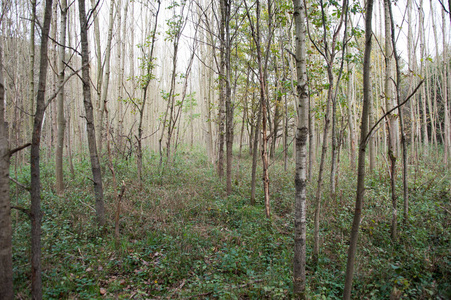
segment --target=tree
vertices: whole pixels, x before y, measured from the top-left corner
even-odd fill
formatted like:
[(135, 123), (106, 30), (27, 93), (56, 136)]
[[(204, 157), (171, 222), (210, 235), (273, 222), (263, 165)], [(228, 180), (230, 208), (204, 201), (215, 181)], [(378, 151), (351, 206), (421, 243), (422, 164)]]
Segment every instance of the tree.
[(7, 125), (5, 121), (5, 115), (4, 98), (5, 92), (3, 74), (2, 46), (0, 44), (0, 299), (10, 300), (14, 299), (13, 286), (13, 275), (12, 252), (12, 236), (11, 217), (9, 179), (10, 153), (8, 139), (8, 134)]
[(154, 15), (155, 18), (154, 25), (150, 38), (150, 49), (149, 54), (144, 56), (144, 69), (146, 73), (144, 74), (142, 84), (142, 99), (141, 106), (135, 103), (135, 106), (137, 106), (139, 113), (138, 133), (137, 142), (137, 165), (138, 175), (140, 182), (142, 179), (142, 144), (143, 122), (145, 107), (147, 101), (148, 93), (148, 87), (152, 78), (152, 73), (155, 67), (154, 62), (154, 53), (157, 31), (158, 18), (160, 10), (161, 1), (157, 1), (157, 7), (156, 11)]
[[(110, 0), (109, 21), (107, 39), (107, 43), (105, 51), (104, 71), (106, 72), (100, 77), (104, 80), (101, 91), (100, 108), (98, 118), (98, 122), (99, 126), (96, 130), (97, 136), (97, 150), (101, 155), (102, 151), (103, 142), (104, 120), (104, 114), (106, 109), (108, 98), (109, 87), (110, 75), (110, 61), (111, 53), (112, 45), (111, 47), (113, 31), (114, 23), (114, 14), (115, 0)], [(117, 9), (116, 13), (121, 13)]]
[(31, 175), (31, 209), (30, 213), (31, 221), (31, 259), (32, 299), (42, 299), (42, 286), (41, 263), (41, 223), (42, 219), (41, 206), (41, 189), (40, 166), (40, 148), (42, 124), (46, 107), (45, 98), (48, 60), (47, 54), (51, 17), (52, 19), (52, 0), (46, 0), (45, 6), (44, 19), (41, 36), (39, 72), (38, 91), (36, 101), (36, 109), (34, 118), (31, 147), (30, 169)]
[(298, 120), (296, 134), (296, 164), (295, 187), (296, 191), (295, 195), (295, 234), (294, 265), (294, 295), (296, 299), (305, 299), (305, 285), (306, 277), (305, 273), (306, 255), (306, 197), (307, 175), (307, 147), (309, 112), (309, 104), (307, 84), (306, 62), (305, 23), (305, 9), (304, 2), (297, 0), (293, 0), (294, 10), (294, 20), (296, 28), (296, 59), (297, 81), (297, 116)]
[(58, 194), (62, 195), (64, 191), (63, 172), (63, 158), (64, 138), (65, 128), (64, 105), (64, 89), (63, 85), (65, 77), (65, 54), (67, 14), (68, 13), (67, 0), (61, 0), (60, 38), (59, 45), (59, 59), (58, 70), (59, 68), (58, 81), (61, 88), (57, 100), (58, 129), (57, 136), (56, 161), (56, 189)]
[[(343, 54), (343, 58), (345, 53), (347, 17), (348, 11), (348, 4), (347, 0), (343, 0), (344, 13), (340, 14), (338, 22), (334, 28), (331, 40), (328, 39), (328, 33), (330, 26), (330, 21), (326, 15), (326, 9), (329, 4), (324, 4), (322, 0), (320, 1), (321, 17), (321, 22), (316, 24), (322, 31), (322, 39), (320, 42), (324, 44), (321, 50), (318, 43), (314, 41), (309, 29), (309, 36), (314, 46), (324, 59), (326, 63), (327, 75), (328, 82), (327, 89), (326, 111), (324, 119), (323, 140), (317, 185), (315, 197), (314, 232), (314, 240), (313, 259), (315, 266), (318, 261), (320, 239), (319, 237), (320, 225), (321, 198), (324, 167), (328, 145), (327, 141), (331, 114), (332, 113), (332, 155), (330, 184), (331, 188), (331, 195), (334, 196), (335, 192), (336, 155), (337, 149), (335, 130), (336, 97), (343, 68), (344, 58), (342, 60), (337, 81), (335, 82), (333, 69), (336, 56), (339, 48), (337, 45), (339, 34), (344, 23), (345, 25), (342, 47)], [(336, 1), (333, 5), (339, 5)], [(330, 112), (332, 102), (332, 112)]]
[(370, 73), (372, 38), (372, 17), (374, 0), (366, 0), (365, 27), (365, 45), (363, 67), (363, 105), (360, 132), (360, 139), (358, 161), (358, 172), (356, 198), (353, 221), (351, 231), (350, 242), (348, 250), (345, 283), (343, 299), (347, 300), (351, 298), (351, 294), (355, 260), (360, 222), (361, 222), (361, 217), (365, 188), (365, 161), (368, 132), (368, 124), (370, 97), (371, 90)]
[(103, 197), (103, 191), (102, 178), (96, 143), (96, 138), (94, 122), (93, 109), (91, 98), (89, 64), (88, 42), (87, 33), (88, 25), (85, 7), (85, 0), (79, 0), (80, 37), (81, 41), (82, 72), (83, 98), (86, 116), (85, 117), (87, 125), (88, 144), (90, 155), (95, 195), (95, 205), (98, 225), (102, 228), (105, 224), (105, 211)]
[[(255, 25), (252, 21), (246, 1), (244, 1), (246, 8), (247, 17), (251, 28), (252, 36), (256, 47), (258, 68), (258, 76), (260, 87), (260, 104), (262, 123), (262, 150), (261, 154), (262, 158), (264, 195), (266, 217), (270, 219), (270, 206), (269, 183), (269, 177), (268, 170), (269, 166), (267, 146), (268, 141), (267, 134), (267, 109), (266, 77), (270, 46), (272, 38), (272, 31), (270, 30), (270, 35), (268, 39), (268, 43), (266, 49), (266, 59), (264, 60), (261, 46), (260, 27), (260, 1), (256, 0), (256, 20)], [(270, 0), (268, 3), (268, 10), (270, 10)], [(258, 150), (254, 148), (254, 152)]]
[(228, 195), (230, 195), (232, 191), (232, 170), (233, 148), (233, 144), (234, 126), (233, 122), (234, 106), (231, 97), (231, 88), (230, 84), (231, 76), (230, 55), (231, 49), (230, 26), (231, 2), (230, 0), (220, 0), (221, 18), (221, 28), (224, 27), (225, 35), (221, 36), (221, 51), (225, 51), (221, 55), (221, 65), (224, 65), (225, 73), (220, 75), (220, 76), (225, 78), (220, 82), (224, 85), (222, 87), (221, 85), (222, 95), (226, 98), (224, 99), (226, 111), (226, 190)]
[[(391, 228), (392, 234), (392, 238), (395, 238), (396, 226), (396, 218), (397, 212), (396, 205), (397, 201), (396, 188), (396, 167), (397, 153), (396, 149), (397, 131), (396, 118), (394, 114), (389, 112), (387, 116), (388, 120), (387, 124), (388, 138), (388, 156), (390, 160), (390, 178), (391, 188), (392, 210), (392, 223)], [(393, 53), (391, 41), (391, 26), (389, 10), (389, 1), (385, 0), (384, 2), (385, 38), (385, 91), (386, 111), (390, 112), (394, 106), (392, 102), (396, 99), (393, 90), (395, 81), (392, 76), (393, 73), (392, 68), (392, 63)]]

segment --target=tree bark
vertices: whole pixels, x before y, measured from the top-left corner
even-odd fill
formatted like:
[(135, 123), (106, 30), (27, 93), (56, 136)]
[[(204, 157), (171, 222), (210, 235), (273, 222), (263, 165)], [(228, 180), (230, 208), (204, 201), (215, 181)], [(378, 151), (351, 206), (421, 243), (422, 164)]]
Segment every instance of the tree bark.
[[(143, 96), (141, 105), (138, 109), (139, 113), (138, 134), (137, 143), (137, 162), (138, 178), (141, 185), (142, 181), (142, 143), (143, 127), (143, 123), (146, 101), (147, 103), (147, 97), (148, 87), (152, 78), (152, 73), (154, 68), (153, 59), (154, 51), (155, 47), (157, 26), (158, 22), (158, 18), (160, 10), (161, 1), (157, 1), (158, 5), (155, 15), (155, 21), (153, 29), (151, 33), (151, 43), (149, 55), (145, 60), (147, 64), (145, 69), (146, 71), (144, 84), (142, 88)], [(162, 159), (160, 150), (160, 165)], [(161, 140), (160, 143), (161, 146)]]
[[(396, 118), (392, 112), (387, 115), (388, 121), (387, 125), (388, 131), (388, 156), (390, 160), (390, 175), (392, 210), (392, 215), (391, 234), (393, 239), (393, 234), (396, 229), (394, 225), (396, 224), (396, 217), (397, 213), (396, 206), (397, 201), (396, 188), (396, 162), (397, 158), (396, 147), (396, 134), (395, 130), (396, 122)], [(389, 3), (385, 0), (384, 2), (385, 36), (385, 63), (386, 67), (385, 72), (385, 92), (386, 109), (388, 113), (393, 107), (393, 99), (395, 99), (393, 91), (394, 79), (392, 76), (392, 61), (393, 53), (391, 41), (391, 25), (389, 11)]]
[(89, 54), (87, 33), (88, 27), (85, 6), (85, 0), (79, 0), (80, 35), (81, 41), (82, 69), (83, 98), (86, 116), (88, 141), (91, 163), (91, 167), (93, 175), (93, 179), (95, 195), (95, 205), (98, 225), (103, 228), (105, 224), (105, 212), (103, 196), (103, 192), (102, 177), (96, 143), (96, 133), (94, 123), (93, 107), (91, 100), (90, 78), (89, 69)]
[(57, 100), (57, 114), (58, 118), (57, 121), (58, 125), (57, 138), (56, 161), (56, 189), (58, 195), (62, 196), (64, 192), (63, 167), (63, 161), (64, 139), (65, 127), (66, 123), (64, 113), (64, 89), (63, 85), (65, 77), (65, 54), (66, 34), (67, 14), (68, 10), (67, 5), (67, 0), (61, 0), (60, 40), (59, 43), (59, 63), (58, 67), (59, 71), (58, 78), (60, 89)]
[(36, 109), (33, 126), (31, 152), (30, 164), (31, 168), (31, 260), (32, 298), (38, 300), (42, 299), (41, 254), (41, 221), (42, 217), (41, 208), (41, 193), (40, 170), (40, 153), (41, 131), (45, 108), (45, 98), (48, 58), (47, 54), (50, 26), (52, 15), (52, 0), (46, 0), (44, 18), (41, 37), (39, 74), (38, 91), (36, 101)]
[(234, 123), (233, 122), (234, 106), (231, 97), (231, 88), (230, 84), (231, 78), (230, 54), (231, 50), (230, 25), (230, 12), (231, 4), (230, 0), (221, 0), (221, 23), (224, 28), (225, 34), (223, 43), (225, 47), (222, 47), (224, 51), (225, 81), (221, 81), (225, 84), (225, 94), (226, 118), (226, 189), (227, 195), (230, 195), (232, 191), (232, 171), (233, 149)]
[(2, 45), (0, 45), (0, 299), (10, 300), (14, 299), (13, 284), (12, 248), (12, 232), (10, 200), (10, 182), (9, 178), (10, 156), (8, 137), (8, 130), (4, 113), (5, 109), (4, 102), (5, 92), (3, 74), (3, 60)]
[(361, 122), (361, 127), (358, 163), (358, 173), (356, 199), (353, 222), (351, 230), (350, 243), (348, 250), (345, 284), (343, 296), (343, 299), (348, 300), (351, 298), (351, 294), (355, 260), (360, 222), (363, 205), (365, 186), (365, 169), (366, 141), (368, 133), (368, 124), (370, 97), (371, 90), (370, 73), (372, 38), (372, 26), (373, 0), (367, 0), (366, 5), (365, 28), (365, 46), (363, 68), (363, 106)]
[(109, 23), (108, 28), (107, 41), (104, 65), (105, 71), (103, 78), (104, 82), (102, 86), (101, 92), (100, 109), (98, 119), (99, 126), (98, 128), (99, 132), (97, 132), (97, 151), (101, 156), (103, 143), (104, 121), (104, 114), (106, 107), (108, 99), (109, 86), (110, 76), (110, 64), (112, 36), (114, 23), (114, 14), (115, 0), (110, 0)]
[(35, 37), (36, 15), (36, 0), (30, 0), (31, 8), (30, 34), (30, 118), (29, 120), (30, 124), (30, 128), (32, 132), (33, 124), (33, 118), (35, 107), (34, 105), (35, 101), (35, 72), (34, 68), (35, 64)]
[(95, 87), (96, 97), (95, 105), (94, 105), (96, 112), (95, 117), (96, 117), (95, 121), (96, 135), (97, 146), (99, 146), (100, 136), (101, 133), (100, 112), (104, 109), (102, 108), (101, 95), (103, 79), (103, 71), (102, 56), (100, 34), (99, 18), (98, 16), (100, 9), (99, 4), (100, 6), (99, 0), (91, 0), (91, 5), (93, 9), (94, 23), (94, 39), (95, 43), (96, 63), (96, 83)]
[(305, 273), (306, 255), (306, 197), (307, 175), (307, 146), (309, 119), (309, 104), (307, 84), (306, 57), (306, 48), (305, 37), (306, 33), (305, 24), (305, 9), (304, 2), (297, 0), (293, 0), (296, 31), (296, 59), (297, 81), (297, 113), (296, 148), (295, 201), (295, 238), (293, 272), (293, 277), (294, 295), (295, 299), (306, 299), (305, 290), (306, 277)]

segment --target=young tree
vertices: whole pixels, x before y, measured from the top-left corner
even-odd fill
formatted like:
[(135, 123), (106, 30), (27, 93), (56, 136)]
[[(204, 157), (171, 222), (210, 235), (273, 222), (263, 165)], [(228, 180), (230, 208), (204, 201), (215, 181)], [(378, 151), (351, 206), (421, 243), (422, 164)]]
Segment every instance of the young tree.
[[(331, 39), (327, 39), (330, 26), (330, 21), (326, 16), (326, 9), (329, 5), (320, 0), (321, 14), (321, 20), (322, 40), (323, 47), (321, 50), (319, 44), (314, 41), (312, 36), (309, 31), (310, 39), (317, 50), (323, 57), (326, 63), (327, 76), (328, 80), (327, 100), (326, 104), (325, 121), (323, 132), (323, 140), (317, 185), (315, 197), (314, 232), (314, 240), (313, 259), (315, 266), (318, 262), (320, 239), (319, 235), (320, 227), (320, 222), (321, 200), (323, 176), (325, 162), (328, 145), (328, 136), (330, 120), (332, 114), (332, 156), (330, 181), (331, 195), (334, 196), (335, 192), (336, 156), (338, 148), (336, 143), (335, 128), (336, 98), (343, 68), (344, 58), (342, 61), (337, 80), (335, 81), (333, 68), (335, 59), (338, 53), (339, 48), (337, 45), (339, 34), (344, 23), (345, 27), (343, 41), (341, 48), (344, 57), (346, 38), (346, 25), (348, 10), (348, 4), (347, 0), (343, 0), (343, 6), (344, 11), (340, 16), (333, 30)], [(331, 102), (332, 104), (332, 113), (331, 111)]]
[[(267, 100), (266, 77), (270, 46), (272, 38), (272, 31), (269, 29), (269, 36), (265, 54), (266, 59), (264, 61), (262, 50), (260, 32), (261, 31), (260, 24), (261, 15), (260, 8), (260, 1), (256, 0), (256, 20), (254, 24), (250, 16), (250, 12), (245, 0), (246, 12), (250, 27), (251, 27), (252, 37), (256, 46), (258, 70), (258, 76), (260, 87), (260, 104), (262, 123), (262, 150), (263, 180), (265, 207), (266, 218), (270, 218), (270, 206), (269, 183), (269, 177), (268, 170), (269, 166), (267, 146), (268, 141), (267, 134)], [(268, 12), (270, 9), (271, 2), (268, 1)], [(258, 150), (254, 148), (254, 152)], [(270, 16), (271, 13), (267, 12)]]
[(14, 299), (13, 286), (12, 246), (12, 236), (11, 217), (9, 179), (10, 153), (8, 139), (8, 131), (5, 116), (4, 98), (5, 92), (3, 74), (3, 58), (2, 47), (0, 44), (0, 299), (10, 300)]
[(138, 127), (137, 148), (137, 164), (138, 176), (141, 183), (142, 177), (142, 145), (143, 123), (146, 101), (147, 103), (148, 91), (148, 87), (153, 76), (152, 72), (153, 72), (155, 66), (154, 61), (154, 52), (157, 33), (158, 16), (160, 11), (161, 1), (157, 1), (157, 6), (156, 11), (154, 15), (154, 26), (150, 38), (150, 49), (149, 54), (144, 56), (144, 67), (145, 73), (141, 84), (142, 92), (142, 99), (141, 106), (134, 104), (138, 107), (139, 117)]
[(58, 67), (59, 71), (58, 78), (59, 85), (61, 86), (60, 91), (57, 98), (57, 104), (58, 126), (57, 137), (56, 160), (56, 188), (58, 195), (62, 195), (64, 191), (63, 172), (63, 158), (64, 138), (65, 128), (64, 105), (64, 89), (63, 85), (65, 77), (65, 54), (67, 14), (68, 13), (67, 0), (61, 0), (60, 4), (61, 6), (60, 34), (59, 49), (59, 60)]
[(293, 269), (294, 279), (294, 295), (296, 299), (305, 299), (305, 288), (306, 240), (306, 196), (307, 174), (307, 148), (309, 111), (309, 104), (307, 84), (305, 32), (305, 9), (304, 2), (299, 0), (293, 0), (294, 10), (294, 20), (296, 28), (296, 59), (297, 81), (297, 115), (296, 146), (296, 164), (295, 187), (296, 191), (295, 196), (295, 233), (294, 264)]
[[(99, 126), (96, 130), (97, 138), (97, 150), (100, 155), (102, 152), (103, 141), (104, 123), (104, 113), (107, 108), (108, 94), (109, 90), (110, 72), (110, 61), (112, 45), (111, 46), (112, 41), (114, 22), (114, 14), (115, 0), (110, 0), (109, 21), (107, 39), (107, 43), (105, 51), (104, 71), (105, 71), (102, 77), (104, 81), (101, 90), (100, 109), (98, 117), (98, 122)], [(120, 14), (120, 10), (115, 12)]]
[(95, 195), (95, 203), (98, 225), (102, 228), (105, 224), (105, 211), (103, 197), (103, 191), (102, 178), (99, 159), (97, 150), (95, 128), (94, 123), (93, 108), (91, 100), (90, 78), (89, 69), (89, 55), (87, 29), (88, 31), (88, 25), (85, 6), (85, 0), (79, 0), (80, 37), (81, 41), (82, 70), (83, 97), (86, 116), (88, 141), (91, 163), (91, 167), (93, 175), (93, 179)]
[(370, 75), (372, 39), (372, 17), (374, 0), (366, 0), (365, 27), (365, 46), (363, 66), (363, 105), (360, 132), (360, 140), (358, 160), (358, 173), (356, 198), (353, 223), (352, 224), (351, 234), (347, 260), (345, 283), (343, 299), (348, 300), (351, 298), (351, 294), (355, 260), (360, 222), (363, 205), (365, 186), (365, 160), (368, 134), (369, 108), (371, 88)]
[(47, 55), (50, 26), (52, 15), (52, 0), (46, 0), (45, 5), (44, 18), (41, 35), (39, 74), (38, 89), (36, 100), (36, 109), (34, 119), (32, 137), (30, 165), (31, 177), (31, 209), (30, 213), (31, 219), (31, 259), (32, 299), (42, 299), (42, 286), (41, 263), (41, 223), (42, 219), (41, 206), (41, 189), (40, 166), (40, 152), (41, 132), (44, 115), (46, 107), (45, 99), (48, 57)]
[(391, 188), (392, 210), (392, 222), (391, 229), (393, 238), (396, 230), (396, 217), (397, 213), (396, 206), (397, 199), (396, 190), (396, 168), (397, 154), (396, 147), (397, 133), (396, 116), (391, 112), (394, 105), (395, 98), (394, 91), (394, 83), (392, 67), (392, 63), (393, 53), (391, 41), (391, 24), (389, 12), (389, 0), (384, 0), (385, 40), (385, 63), (386, 67), (385, 72), (385, 96), (387, 115), (388, 120), (387, 124), (388, 134), (388, 156), (390, 160), (390, 178)]

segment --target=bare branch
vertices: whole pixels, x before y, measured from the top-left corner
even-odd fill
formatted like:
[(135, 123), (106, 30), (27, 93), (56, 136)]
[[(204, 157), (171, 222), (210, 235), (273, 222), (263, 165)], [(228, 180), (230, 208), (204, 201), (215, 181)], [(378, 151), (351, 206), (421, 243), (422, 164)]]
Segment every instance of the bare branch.
[(424, 81), (424, 79), (419, 82), (419, 83), (412, 93), (401, 103), (388, 111), (377, 121), (368, 133), (365, 139), (364, 144), (366, 145), (373, 132), (375, 129), (383, 119), (385, 119), (390, 113), (406, 104), (415, 94), (418, 90)]
[(31, 218), (31, 213), (30, 209), (28, 209), (21, 207), (15, 206), (11, 206), (11, 209), (15, 209), (20, 211), (26, 214), (27, 216)]
[(23, 145), (9, 151), (9, 155), (10, 157), (17, 152), (22, 150), (23, 149), (27, 148), (27, 147), (31, 146), (31, 143), (27, 143)]
[(31, 190), (31, 188), (24, 185), (19, 182), (13, 178), (11, 177), (9, 177), (9, 179), (22, 188), (30, 192)]

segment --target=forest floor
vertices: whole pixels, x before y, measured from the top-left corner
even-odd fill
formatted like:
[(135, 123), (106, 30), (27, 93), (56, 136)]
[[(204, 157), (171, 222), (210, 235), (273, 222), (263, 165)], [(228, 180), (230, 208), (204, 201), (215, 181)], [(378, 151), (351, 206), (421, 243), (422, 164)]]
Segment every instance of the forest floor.
[[(257, 176), (257, 205), (250, 206), (251, 157), (246, 153), (239, 163), (235, 157), (233, 172), (233, 194), (226, 197), (224, 183), (219, 180), (213, 166), (200, 150), (181, 150), (171, 166), (166, 166), (162, 175), (158, 170), (159, 155), (147, 153), (144, 159), (144, 179), (140, 189), (134, 160), (118, 158), (113, 162), (118, 183), (125, 182), (126, 190), (121, 204), (120, 241), (116, 245), (114, 237), (114, 218), (116, 206), (115, 192), (105, 156), (103, 171), (108, 224), (104, 233), (96, 228), (90, 165), (88, 155), (74, 157), (75, 175), (65, 170), (66, 188), (65, 197), (57, 196), (54, 189), (54, 160), (41, 163), (43, 223), (42, 248), (44, 299), (291, 299), (292, 284), (294, 181), (294, 162), (290, 160), (287, 172), (280, 157), (273, 160), (270, 167), (271, 221), (265, 217), (261, 176)], [(402, 218), (402, 183), (400, 170), (397, 180), (399, 227), (399, 243), (393, 243), (390, 237), (391, 207), (388, 171), (381, 155), (379, 168), (367, 176), (365, 201), (357, 254), (353, 293), (354, 299), (389, 299), (390, 295), (411, 299), (451, 299), (451, 180), (439, 156), (430, 155), (409, 167), (410, 210), (408, 220)], [(327, 176), (324, 181), (320, 230), (321, 246), (318, 266), (312, 264), (314, 194), (317, 172), (314, 168), (312, 183), (308, 184), (307, 247), (307, 294), (310, 299), (339, 299), (342, 295), (350, 230), (354, 211), (356, 176), (342, 157), (336, 199), (330, 198)], [(13, 255), (15, 294), (17, 299), (28, 299), (30, 295), (30, 223), (27, 216), (13, 210)], [(27, 192), (11, 183), (12, 204), (25, 207), (30, 204)], [(11, 175), (24, 184), (29, 184), (29, 167), (11, 170)]]

